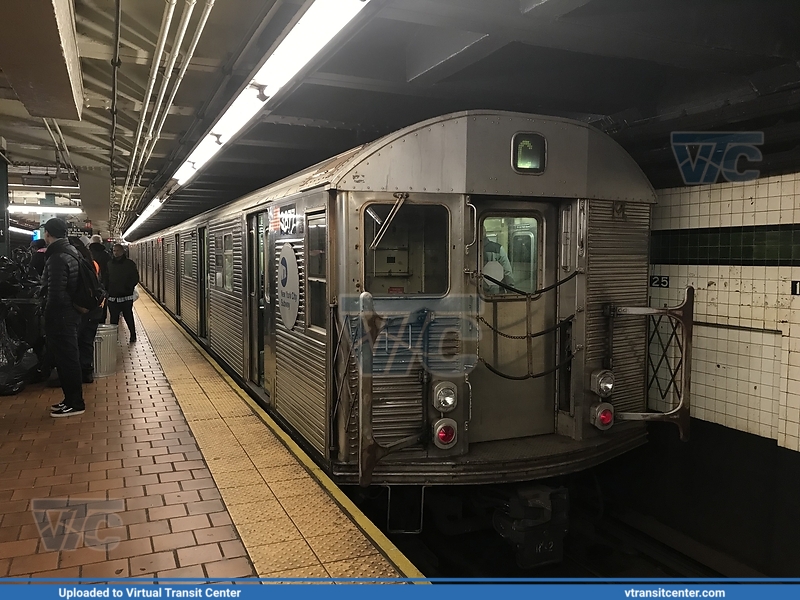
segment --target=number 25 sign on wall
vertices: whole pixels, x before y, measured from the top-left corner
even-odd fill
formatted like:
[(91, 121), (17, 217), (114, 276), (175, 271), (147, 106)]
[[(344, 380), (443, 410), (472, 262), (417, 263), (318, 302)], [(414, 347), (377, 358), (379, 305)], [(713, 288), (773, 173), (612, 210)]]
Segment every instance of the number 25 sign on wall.
[(669, 276), (662, 276), (654, 275), (650, 277), (650, 287), (663, 288), (669, 288)]

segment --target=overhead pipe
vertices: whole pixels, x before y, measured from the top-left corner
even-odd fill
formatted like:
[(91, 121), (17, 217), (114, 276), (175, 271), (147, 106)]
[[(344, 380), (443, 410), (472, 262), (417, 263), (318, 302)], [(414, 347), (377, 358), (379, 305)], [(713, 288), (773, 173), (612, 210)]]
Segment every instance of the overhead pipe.
[(171, 92), (159, 121), (154, 137), (149, 142), (146, 157), (142, 163), (139, 177), (140, 179), (145, 166), (151, 157), (156, 144), (160, 138), (168, 113), (174, 102), (176, 95), (191, 61), (211, 11), (216, 0), (207, 0), (196, 29), (188, 48)]
[[(142, 160), (146, 155), (147, 150), (151, 145), (156, 122), (160, 115), (161, 105), (167, 90), (183, 41), (193, 11), (197, 0), (185, 0), (185, 5), (175, 37), (159, 91), (154, 107), (147, 133), (144, 139), (144, 145), (136, 163), (133, 173), (132, 186), (136, 186), (141, 177), (140, 169), (143, 170), (146, 162)], [(168, 103), (164, 109), (164, 117), (168, 113), (171, 103)], [(185, 60), (183, 64), (189, 64)]]
[(111, 195), (113, 199), (116, 194), (116, 182), (114, 160), (115, 162), (116, 144), (117, 118), (117, 103), (118, 71), (121, 64), (119, 53), (120, 53), (121, 21), (121, 0), (115, 0), (115, 19), (114, 42), (114, 55), (111, 62), (112, 68), (112, 80), (111, 123), (110, 141), (111, 145), (109, 162), (111, 182)]
[[(229, 61), (222, 70), (222, 76), (214, 87), (214, 92), (210, 98), (206, 100), (198, 113), (204, 113), (206, 109), (214, 104), (218, 96), (226, 87), (231, 78), (234, 71), (238, 69), (254, 45), (283, 4), (285, 0), (273, 0), (272, 4), (263, 15), (257, 26), (248, 37), (248, 41), (243, 44), (236, 53), (236, 58)], [(187, 140), (193, 135), (202, 120), (196, 119), (185, 133), (182, 139)], [(161, 170), (156, 178), (163, 174), (166, 167), (172, 163), (168, 162)], [(169, 160), (173, 160), (178, 150), (174, 150)], [(185, 142), (181, 142), (179, 147), (183, 146)]]
[(76, 180), (78, 175), (77, 170), (71, 160), (71, 156), (64, 136), (56, 120), (53, 118), (53, 123), (58, 134), (60, 140), (62, 144), (67, 161), (68, 164), (71, 169), (73, 174)]
[(62, 154), (61, 148), (60, 148), (56, 138), (50, 126), (45, 118), (41, 118), (55, 146), (56, 160), (59, 166), (63, 163), (65, 167), (67, 167), (67, 163)]
[[(176, 95), (191, 61), (212, 9), (216, 0), (206, 0), (204, 8), (192, 39), (190, 43), (170, 94), (160, 118), (155, 134), (149, 142), (149, 146), (146, 150), (146, 155), (141, 165), (137, 180), (141, 179), (145, 168), (153, 153), (156, 145), (160, 137), (167, 117), (170, 109), (174, 102)], [(145, 192), (143, 192), (139, 200), (144, 196)]]
[(128, 188), (130, 182), (134, 164), (137, 155), (146, 118), (147, 111), (157, 75), (172, 18), (177, 0), (165, 0), (166, 4), (154, 55), (141, 109), (139, 121), (135, 137), (134, 148), (128, 167), (120, 211), (124, 212), (127, 207), (130, 192)]

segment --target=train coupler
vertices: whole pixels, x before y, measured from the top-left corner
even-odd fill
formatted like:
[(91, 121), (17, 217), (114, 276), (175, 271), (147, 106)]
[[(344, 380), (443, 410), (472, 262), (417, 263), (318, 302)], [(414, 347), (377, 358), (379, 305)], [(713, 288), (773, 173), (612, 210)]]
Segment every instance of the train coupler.
[(494, 511), (493, 522), (495, 530), (505, 539), (517, 547), (516, 559), (519, 567), (528, 568), (560, 562), (563, 557), (564, 538), (568, 532), (569, 512), (568, 492), (566, 488), (553, 488), (541, 485), (535, 485), (517, 489), (506, 505)]

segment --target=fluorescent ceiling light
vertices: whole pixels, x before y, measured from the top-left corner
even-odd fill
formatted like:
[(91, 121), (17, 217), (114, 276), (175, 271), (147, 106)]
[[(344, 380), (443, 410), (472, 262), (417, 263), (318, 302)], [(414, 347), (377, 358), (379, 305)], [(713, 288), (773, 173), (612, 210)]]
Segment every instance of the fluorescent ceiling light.
[(13, 214), (28, 214), (32, 213), (41, 214), (79, 214), (84, 211), (80, 208), (76, 207), (54, 206), (12, 204), (8, 206), (8, 213)]
[(160, 209), (164, 202), (159, 198), (154, 198), (142, 213), (123, 235), (122, 239), (127, 242), (126, 238), (135, 230), (138, 228), (154, 214)]
[(13, 226), (9, 226), (8, 229), (10, 232), (14, 232), (18, 233), (27, 234), (32, 236), (34, 233), (34, 231), (28, 230)]
[(34, 185), (11, 183), (7, 186), (12, 189), (17, 189), (21, 191), (37, 191), (49, 193), (63, 192), (74, 193), (80, 193), (80, 186), (62, 186)]
[(265, 105), (281, 89), (304, 67), (368, 4), (369, 0), (316, 0), (282, 41), (255, 76), (248, 87), (244, 89), (203, 140), (176, 172), (174, 176), (180, 186), (186, 185)]

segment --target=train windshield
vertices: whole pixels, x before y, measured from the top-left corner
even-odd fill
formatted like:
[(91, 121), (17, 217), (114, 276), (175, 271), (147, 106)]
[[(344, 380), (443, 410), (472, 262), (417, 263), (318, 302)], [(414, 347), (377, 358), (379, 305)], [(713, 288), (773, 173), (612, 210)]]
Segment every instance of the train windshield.
[(484, 219), (482, 225), (482, 239), (484, 292), (488, 295), (503, 295), (516, 294), (510, 287), (525, 293), (533, 293), (537, 288), (539, 277), (539, 220), (534, 217), (493, 216)]
[(447, 293), (449, 281), (449, 214), (447, 209), (442, 205), (393, 204), (370, 204), (365, 211), (365, 290), (377, 296), (418, 294), (439, 296)]

